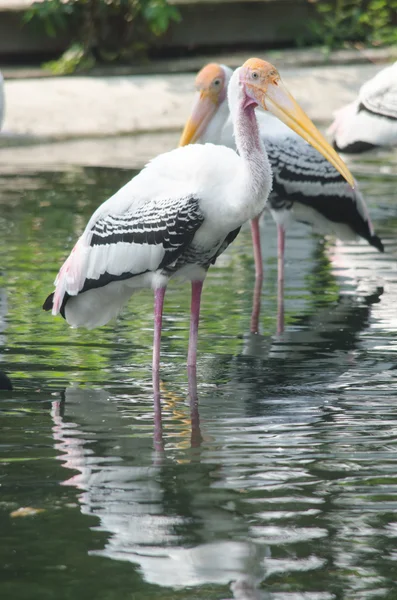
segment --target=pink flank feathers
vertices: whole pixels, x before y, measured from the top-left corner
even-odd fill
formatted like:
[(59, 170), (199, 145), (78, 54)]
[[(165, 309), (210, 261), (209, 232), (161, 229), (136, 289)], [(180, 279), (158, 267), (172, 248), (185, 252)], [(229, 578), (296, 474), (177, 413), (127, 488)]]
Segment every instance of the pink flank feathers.
[(86, 270), (86, 263), (89, 251), (89, 247), (86, 246), (80, 237), (71, 252), (59, 271), (54, 283), (56, 288), (54, 293), (52, 313), (54, 315), (59, 314), (66, 292), (71, 296), (76, 296), (82, 288), (84, 282)]

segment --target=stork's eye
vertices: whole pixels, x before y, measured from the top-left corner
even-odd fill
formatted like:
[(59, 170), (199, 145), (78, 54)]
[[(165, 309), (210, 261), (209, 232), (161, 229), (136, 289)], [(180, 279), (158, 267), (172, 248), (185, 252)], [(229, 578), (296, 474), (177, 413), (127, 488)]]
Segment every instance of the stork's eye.
[(253, 71), (251, 77), (252, 75), (252, 79), (256, 80), (259, 79), (259, 73), (257, 71)]
[(215, 79), (213, 83), (215, 87), (216, 86), (217, 87), (221, 85), (221, 79), (217, 78), (218, 79)]

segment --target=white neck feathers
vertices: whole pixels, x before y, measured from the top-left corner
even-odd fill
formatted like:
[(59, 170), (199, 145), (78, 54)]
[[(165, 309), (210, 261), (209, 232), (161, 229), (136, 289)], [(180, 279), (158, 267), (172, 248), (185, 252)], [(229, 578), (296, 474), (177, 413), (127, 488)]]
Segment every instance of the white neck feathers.
[(270, 192), (272, 180), (272, 174), (270, 165), (265, 147), (261, 140), (255, 112), (255, 105), (246, 106), (246, 93), (244, 85), (240, 80), (240, 69), (236, 69), (231, 78), (228, 89), (228, 100), (232, 120), (236, 146), (237, 150), (249, 172), (253, 193)]

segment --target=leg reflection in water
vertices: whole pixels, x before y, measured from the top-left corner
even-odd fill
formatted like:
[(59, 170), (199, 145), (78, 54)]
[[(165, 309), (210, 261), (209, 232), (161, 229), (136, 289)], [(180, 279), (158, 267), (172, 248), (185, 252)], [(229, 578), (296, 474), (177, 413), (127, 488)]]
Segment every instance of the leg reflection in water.
[[(153, 371), (152, 381), (153, 385), (154, 421), (154, 430), (153, 437), (155, 450), (159, 452), (164, 452), (163, 427), (162, 420), (161, 397), (175, 401), (175, 394), (171, 392), (167, 391), (166, 384), (160, 381), (159, 371)], [(202, 440), (200, 428), (200, 423), (197, 388), (197, 376), (195, 367), (188, 367), (188, 391), (190, 411), (191, 434), (190, 439), (191, 448), (195, 448), (200, 447)], [(183, 398), (177, 398), (177, 402), (183, 402)]]
[(164, 452), (163, 432), (162, 421), (161, 407), (160, 386), (159, 370), (153, 370), (153, 395), (154, 417), (154, 430), (153, 435), (154, 447), (155, 451), (160, 453)]
[[(142, 584), (160, 585), (164, 588), (216, 585), (225, 587), (218, 598), (227, 597), (226, 585), (253, 576), (263, 578), (263, 546), (251, 539), (250, 524), (238, 508), (241, 492), (229, 483), (229, 463), (220, 450), (225, 442), (225, 432), (213, 425), (219, 420), (213, 413), (209, 399), (205, 424), (210, 433), (201, 435), (195, 370), (189, 370), (189, 407), (185, 402), (184, 394), (176, 395), (157, 379), (153, 380), (155, 393), (155, 408), (153, 413), (153, 396), (151, 391), (137, 387), (129, 394), (117, 387), (98, 390), (72, 387), (65, 390), (64, 400), (52, 402), (54, 448), (65, 469), (65, 478), (61, 485), (76, 488), (75, 500), (82, 515), (86, 516), (87, 553), (94, 558), (129, 562), (142, 579)], [(99, 547), (96, 533), (98, 526), (102, 532)], [(92, 516), (97, 520), (93, 530)]]
[(199, 408), (197, 388), (197, 381), (196, 368), (194, 367), (188, 369), (188, 379), (189, 401), (190, 406), (191, 428), (191, 448), (195, 448), (200, 447), (202, 440), (200, 425)]

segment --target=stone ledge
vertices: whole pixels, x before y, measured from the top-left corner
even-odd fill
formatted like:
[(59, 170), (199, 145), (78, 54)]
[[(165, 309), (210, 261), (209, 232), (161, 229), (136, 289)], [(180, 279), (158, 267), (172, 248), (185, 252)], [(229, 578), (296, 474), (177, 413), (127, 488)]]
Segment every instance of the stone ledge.
[[(142, 75), (111, 77), (72, 77), (37, 79), (5, 80), (6, 109), (4, 129), (20, 136), (46, 140), (137, 134), (145, 132), (180, 131), (188, 115), (194, 95), (194, 74), (168, 74), (164, 75)], [(281, 70), (283, 78), (298, 101), (316, 122), (329, 123), (334, 110), (352, 100), (362, 84), (377, 72), (382, 66), (368, 64), (304, 68), (286, 68)]]
[[(256, 56), (265, 58), (276, 65), (279, 69), (339, 65), (383, 64), (397, 60), (397, 46), (381, 48), (343, 49), (326, 54), (321, 47), (315, 47), (303, 49), (284, 49), (280, 50), (254, 49), (249, 51), (202, 54), (196, 56), (170, 59), (157, 59), (137, 65), (107, 65), (97, 66), (87, 74), (91, 77), (115, 77), (132, 75), (186, 73), (195, 73), (207, 63), (216, 62), (224, 64), (232, 68), (236, 68), (245, 62), (249, 57)], [(0, 68), (5, 78), (10, 80), (21, 79), (52, 78), (54, 74), (39, 67), (21, 66), (9, 66), (0, 64)], [(75, 74), (74, 77), (86, 77), (87, 73), (82, 74)]]

